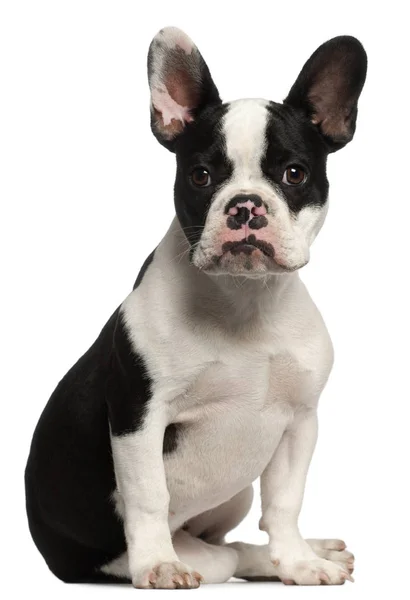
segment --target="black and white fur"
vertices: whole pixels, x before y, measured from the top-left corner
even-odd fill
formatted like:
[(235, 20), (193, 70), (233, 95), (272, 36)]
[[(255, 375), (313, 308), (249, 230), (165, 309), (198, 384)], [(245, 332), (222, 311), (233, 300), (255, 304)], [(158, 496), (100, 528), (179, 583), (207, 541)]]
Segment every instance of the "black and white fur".
[[(309, 248), (323, 224), (328, 204), (326, 156), (351, 140), (355, 129), (357, 103), (366, 76), (366, 55), (360, 43), (352, 37), (337, 37), (322, 45), (307, 62), (283, 104), (255, 98), (223, 103), (202, 57), (190, 38), (174, 27), (160, 31), (150, 46), (148, 63), (152, 130), (161, 143), (176, 154), (175, 218), (161, 243), (148, 257), (129, 296), (109, 319), (97, 340), (64, 377), (49, 400), (35, 430), (26, 471), (27, 512), (32, 536), (52, 572), (65, 582), (128, 581), (141, 588), (197, 587), (200, 582), (225, 582), (232, 576), (250, 579), (274, 579), (301, 584), (340, 584), (351, 577), (353, 558), (340, 540), (303, 540), (297, 525), (306, 477), (317, 436), (317, 403), (332, 368), (332, 346), (326, 327), (296, 271), (309, 261)], [(262, 513), (260, 527), (269, 534), (269, 545), (258, 546), (242, 543), (224, 544), (224, 536), (244, 518), (252, 503), (252, 482), (261, 477)]]

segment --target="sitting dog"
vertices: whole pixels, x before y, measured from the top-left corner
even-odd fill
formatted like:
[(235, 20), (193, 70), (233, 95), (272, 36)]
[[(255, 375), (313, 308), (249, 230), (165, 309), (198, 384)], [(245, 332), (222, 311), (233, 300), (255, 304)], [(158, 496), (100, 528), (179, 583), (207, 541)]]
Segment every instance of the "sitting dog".
[[(332, 344), (322, 319), (297, 273), (308, 262), (310, 246), (324, 222), (328, 204), (327, 155), (343, 147), (354, 135), (358, 100), (366, 75), (367, 57), (361, 44), (354, 37), (337, 37), (320, 46), (308, 61), (282, 104), (255, 98), (223, 103), (200, 52), (187, 35), (173, 27), (162, 29), (151, 42), (148, 59), (152, 131), (160, 143), (176, 154), (175, 218), (162, 241), (146, 260), (130, 294), (110, 318), (93, 345), (61, 380), (44, 410), (35, 431), (25, 474), (27, 511), (31, 535), (53, 574), (65, 582), (129, 581), (137, 588), (195, 588), (202, 582), (224, 582), (233, 576), (250, 580), (280, 580), (289, 584), (341, 584), (352, 577), (353, 557), (340, 540), (304, 540), (297, 528), (305, 481), (317, 437), (317, 404), (333, 364)], [(259, 527), (269, 535), (269, 544), (260, 546), (239, 542), (226, 544), (224, 538), (246, 515), (252, 503), (252, 483), (260, 476), (262, 511)]]

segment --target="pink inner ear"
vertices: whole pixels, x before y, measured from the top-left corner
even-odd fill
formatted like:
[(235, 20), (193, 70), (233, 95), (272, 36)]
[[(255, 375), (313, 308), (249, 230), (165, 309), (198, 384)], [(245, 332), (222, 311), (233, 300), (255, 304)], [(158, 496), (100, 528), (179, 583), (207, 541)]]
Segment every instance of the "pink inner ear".
[(180, 68), (175, 68), (170, 71), (163, 82), (161, 82), (152, 89), (152, 102), (157, 118), (157, 125), (163, 132), (170, 139), (181, 132), (186, 124), (193, 121), (193, 117), (190, 112), (198, 105), (200, 93), (198, 83), (188, 70)]
[(166, 86), (164, 85), (153, 90), (152, 91), (152, 102), (155, 110), (161, 114), (162, 123), (164, 127), (170, 126), (173, 119), (183, 123), (191, 122), (193, 120), (189, 112), (189, 107), (179, 104), (170, 94)]
[(347, 76), (343, 69), (343, 62), (341, 67), (336, 64), (330, 64), (321, 74), (313, 84), (309, 93), (309, 100), (314, 110), (312, 117), (312, 123), (320, 126), (323, 133), (336, 139), (342, 139), (349, 136), (350, 122), (348, 118), (352, 107), (351, 102), (349, 102), (349, 88), (346, 82)]

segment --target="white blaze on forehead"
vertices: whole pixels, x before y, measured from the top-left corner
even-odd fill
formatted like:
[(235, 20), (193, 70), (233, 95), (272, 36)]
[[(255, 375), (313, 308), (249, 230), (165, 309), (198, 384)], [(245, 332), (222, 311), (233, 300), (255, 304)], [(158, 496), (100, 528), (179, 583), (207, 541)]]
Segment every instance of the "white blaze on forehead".
[(262, 99), (245, 99), (232, 102), (229, 107), (223, 121), (223, 132), (225, 136), (227, 157), (232, 161), (234, 172), (234, 178), (248, 179), (254, 177), (262, 177), (261, 161), (266, 150), (266, 131), (269, 114), (267, 110), (267, 101)]

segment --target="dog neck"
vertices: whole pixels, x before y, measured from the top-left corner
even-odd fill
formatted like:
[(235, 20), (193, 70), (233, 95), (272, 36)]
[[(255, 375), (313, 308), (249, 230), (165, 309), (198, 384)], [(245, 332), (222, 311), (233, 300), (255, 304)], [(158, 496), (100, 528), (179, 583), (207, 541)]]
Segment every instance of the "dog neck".
[(164, 275), (174, 282), (174, 288), (178, 285), (178, 295), (195, 313), (195, 317), (210, 318), (218, 320), (220, 325), (230, 328), (255, 326), (258, 322), (262, 325), (266, 320), (267, 316), (277, 311), (283, 297), (298, 277), (298, 273), (288, 273), (277, 275), (272, 274), (256, 278), (224, 274), (215, 276), (201, 271), (194, 266), (190, 261), (189, 255), (190, 245), (176, 217), (157, 250), (161, 262), (167, 261), (164, 265)]

